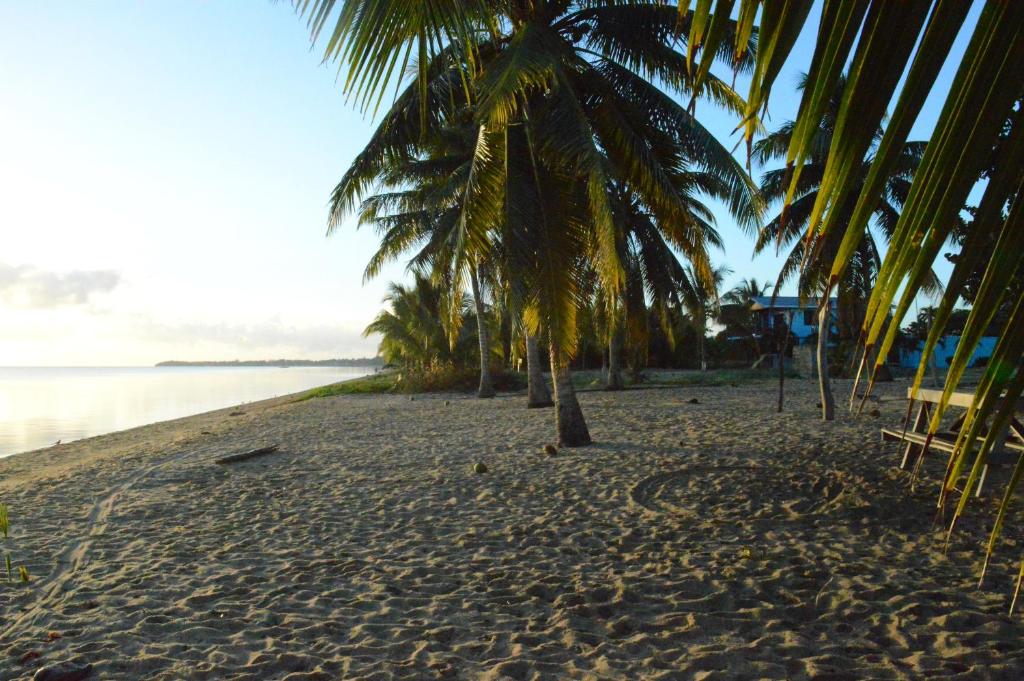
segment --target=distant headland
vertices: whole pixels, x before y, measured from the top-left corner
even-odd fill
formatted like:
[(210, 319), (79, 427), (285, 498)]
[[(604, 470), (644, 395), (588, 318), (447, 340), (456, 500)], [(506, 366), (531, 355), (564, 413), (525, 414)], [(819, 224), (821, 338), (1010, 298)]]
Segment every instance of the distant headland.
[(172, 360), (159, 362), (154, 366), (161, 367), (189, 367), (206, 366), (229, 367), (303, 367), (307, 366), (324, 367), (365, 367), (369, 366), (376, 367), (383, 366), (384, 362), (380, 357), (366, 358), (314, 360), (282, 359), (268, 360), (257, 360), (207, 361), (186, 361)]

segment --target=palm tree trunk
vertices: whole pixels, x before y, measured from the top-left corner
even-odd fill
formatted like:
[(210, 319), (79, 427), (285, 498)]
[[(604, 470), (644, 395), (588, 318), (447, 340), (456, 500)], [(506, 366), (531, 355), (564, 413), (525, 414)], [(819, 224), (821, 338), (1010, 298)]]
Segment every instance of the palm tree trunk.
[(478, 328), (479, 351), (480, 361), (480, 381), (478, 391), (478, 398), (490, 398), (495, 396), (489, 362), (489, 336), (484, 311), (484, 307), (480, 292), (480, 288), (476, 268), (470, 266), (470, 275)]
[(550, 345), (550, 355), (552, 375), (555, 393), (556, 415), (556, 421), (558, 436), (558, 442), (559, 446), (576, 447), (589, 445), (592, 441), (572, 384), (570, 371), (567, 360), (557, 347), (556, 343), (552, 341)]
[(698, 331), (699, 335), (698, 344), (699, 342), (699, 351), (700, 371), (705, 372), (707, 369), (707, 364), (705, 354), (706, 321), (702, 321), (699, 325)]
[(507, 368), (511, 368), (512, 356), (512, 326), (509, 314), (507, 308), (504, 308), (501, 315), (500, 333), (501, 341), (503, 366)]
[(526, 334), (526, 341), (528, 372), (528, 408), (544, 408), (553, 406), (553, 402), (542, 373), (538, 340), (536, 335)]
[(830, 383), (827, 350), (827, 346), (831, 323), (830, 304), (827, 297), (819, 307), (818, 316), (818, 334), (816, 359), (823, 420), (832, 421), (835, 417), (835, 402)]
[(606, 389), (611, 391), (623, 389), (623, 381), (621, 367), (621, 352), (622, 334), (620, 329), (614, 329), (610, 336), (608, 350), (608, 372), (606, 384)]

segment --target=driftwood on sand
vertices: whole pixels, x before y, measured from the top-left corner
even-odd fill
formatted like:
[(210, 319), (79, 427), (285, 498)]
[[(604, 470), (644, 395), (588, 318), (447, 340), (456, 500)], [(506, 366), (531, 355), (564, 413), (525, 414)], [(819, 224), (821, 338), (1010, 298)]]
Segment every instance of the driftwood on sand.
[(278, 445), (272, 445), (264, 447), (258, 448), (248, 451), (223, 457), (215, 460), (216, 464), (227, 464), (239, 462), (274, 453), (278, 451)]

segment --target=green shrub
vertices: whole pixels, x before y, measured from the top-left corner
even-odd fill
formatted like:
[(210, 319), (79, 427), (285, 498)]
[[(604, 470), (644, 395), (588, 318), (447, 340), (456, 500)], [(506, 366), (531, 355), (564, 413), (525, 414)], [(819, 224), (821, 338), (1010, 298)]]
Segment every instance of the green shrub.
[[(473, 392), (479, 387), (479, 370), (475, 368), (466, 368), (447, 366), (430, 370), (401, 372), (395, 391), (405, 393), (454, 392)], [(500, 370), (494, 370), (491, 375), (495, 391), (507, 392), (526, 389), (527, 381), (525, 373), (517, 373)]]
[(396, 372), (380, 372), (374, 374), (338, 383), (320, 387), (310, 390), (298, 397), (296, 401), (303, 401), (316, 398), (329, 397), (339, 395), (380, 394), (394, 391), (397, 378)]

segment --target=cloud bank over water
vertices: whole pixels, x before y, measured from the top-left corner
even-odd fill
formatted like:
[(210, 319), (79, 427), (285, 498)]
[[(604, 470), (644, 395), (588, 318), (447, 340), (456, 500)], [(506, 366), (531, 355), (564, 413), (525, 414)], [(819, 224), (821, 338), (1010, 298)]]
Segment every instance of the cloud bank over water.
[(286, 355), (312, 359), (373, 355), (376, 348), (377, 339), (365, 339), (358, 330), (343, 324), (290, 324), (276, 318), (250, 323), (195, 321), (167, 322), (141, 316), (134, 319), (132, 326), (141, 337), (152, 343), (158, 341), (180, 349), (206, 348), (207, 352), (216, 355), (215, 359), (234, 359), (230, 352), (243, 359), (268, 359)]
[(92, 296), (114, 290), (121, 281), (120, 273), (112, 270), (78, 270), (60, 273), (42, 270), (28, 265), (16, 265), (0, 262), (0, 301), (14, 307), (44, 309), (69, 306), (76, 306), (88, 304)]

